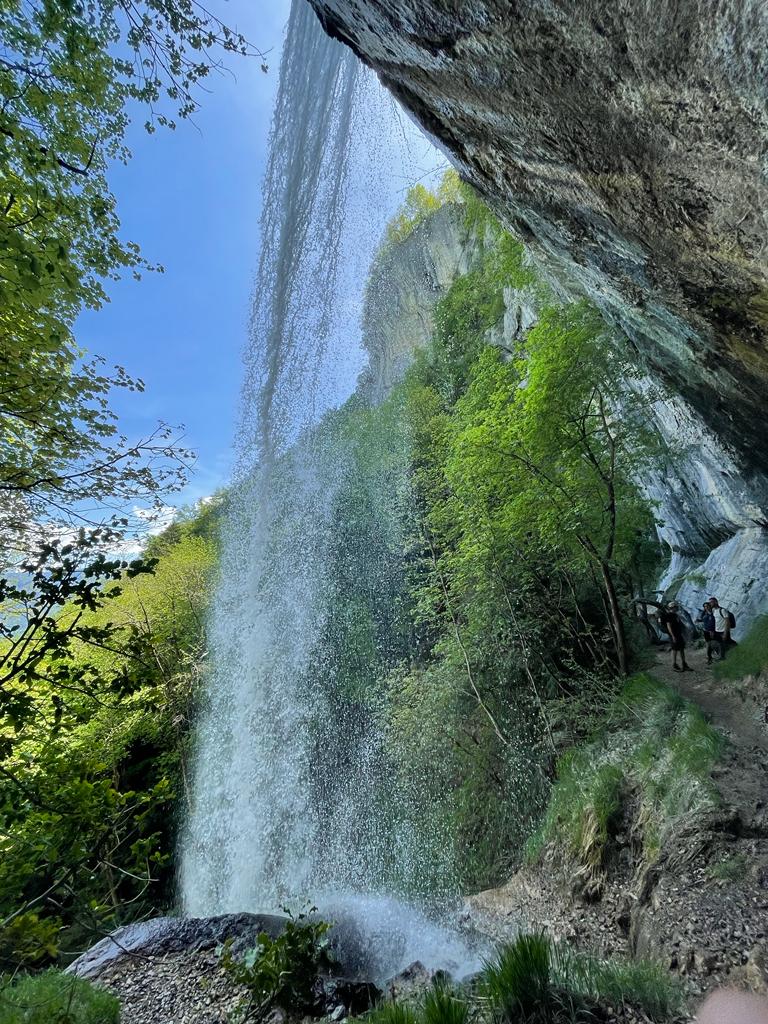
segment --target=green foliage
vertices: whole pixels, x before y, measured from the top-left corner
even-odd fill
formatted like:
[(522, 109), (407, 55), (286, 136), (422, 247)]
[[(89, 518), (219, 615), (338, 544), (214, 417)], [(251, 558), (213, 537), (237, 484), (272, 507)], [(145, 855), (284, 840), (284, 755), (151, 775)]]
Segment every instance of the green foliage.
[(489, 1004), (493, 1019), (501, 1024), (516, 1024), (531, 1021), (550, 1021), (560, 1019), (560, 995), (554, 985), (552, 966), (552, 946), (546, 936), (540, 933), (522, 934), (511, 944), (502, 948), (495, 957), (486, 963), (481, 978), (480, 991)]
[(435, 331), (433, 345), (417, 359), (417, 368), (412, 375), (436, 390), (449, 408), (467, 386), (470, 370), (481, 351), (488, 346), (487, 332), (501, 324), (505, 310), (504, 287), (524, 288), (536, 281), (532, 271), (525, 263), (523, 247), (515, 238), (499, 230), (493, 243), (485, 249), (480, 266), (457, 279), (434, 310)]
[(386, 714), (386, 749), (396, 776), (398, 792), (412, 800), (417, 831), (433, 837), (434, 850), (430, 855), (435, 869), (439, 864), (461, 891), (485, 888), (508, 876), (516, 864), (517, 852), (536, 823), (547, 793), (539, 735), (535, 724), (535, 710), (527, 703), (525, 694), (515, 693), (510, 713), (503, 718), (507, 743), (500, 741), (467, 685), (466, 667), (448, 653), (423, 668), (391, 673), (387, 681)]
[(146, 266), (135, 244), (120, 240), (117, 208), (106, 178), (109, 164), (130, 157), (124, 143), (129, 104), (144, 104), (149, 111), (148, 130), (159, 124), (173, 127), (170, 110), (185, 118), (197, 108), (196, 87), (218, 63), (216, 52), (252, 53), (247, 41), (191, 0), (139, 0), (128, 5), (117, 0), (93, 0), (87, 3), (9, 0), (0, 7), (0, 101), (0, 331), (4, 340), (0, 357), (0, 548), (14, 542), (30, 520), (82, 514), (95, 501), (110, 499), (113, 507), (152, 500), (165, 489), (179, 486), (187, 453), (176, 449), (173, 432), (163, 424), (145, 438), (130, 443), (120, 435), (107, 401), (113, 388), (143, 390), (142, 381), (129, 377), (122, 367), (106, 373), (98, 359), (84, 360), (72, 334), (73, 325), (82, 308), (99, 309), (107, 299), (104, 283), (127, 271), (137, 276)]
[(448, 984), (435, 982), (419, 1001), (409, 1003), (389, 1001), (383, 1002), (365, 1016), (365, 1020), (371, 1024), (467, 1024), (472, 1010), (470, 1002), (458, 993)]
[(590, 885), (595, 885), (602, 867), (609, 838), (609, 828), (621, 805), (621, 792), (624, 781), (622, 767), (610, 763), (594, 764), (591, 759), (592, 750), (570, 752), (557, 761), (557, 784), (553, 788), (544, 825), (532, 836), (528, 848), (529, 856), (538, 852), (545, 841), (557, 838), (558, 842), (567, 846), (579, 865), (579, 874), (587, 879)]
[(262, 1020), (272, 1009), (279, 1008), (288, 1013), (304, 1014), (316, 1009), (316, 982), (318, 975), (329, 970), (333, 965), (327, 937), (331, 924), (313, 917), (317, 910), (313, 908), (294, 916), (287, 909), (288, 919), (282, 932), (274, 940), (264, 933), (259, 936), (257, 946), (245, 952), (242, 959), (235, 958), (229, 941), (219, 949), (219, 959), (226, 972), (235, 982), (248, 990), (248, 997), (241, 1009), (244, 1019)]
[(380, 1004), (371, 1011), (364, 1019), (372, 1024), (421, 1024), (421, 1018), (418, 1007), (409, 1003), (389, 1001)]
[[(386, 660), (371, 655), (382, 648), (382, 611), (370, 600), (346, 600), (344, 593), (360, 594), (359, 577), (389, 580), (392, 575), (354, 560), (328, 616), (346, 651), (355, 652), (356, 691), (377, 708), (382, 690), (386, 770), (397, 773), (399, 797), (423, 814), (417, 832), (440, 836), (441, 864), (451, 850), (460, 886), (490, 886), (509, 873), (546, 803), (548, 763), (563, 732), (574, 735), (573, 721), (599, 720), (615, 691), (611, 676), (627, 669), (632, 653), (624, 622), (633, 595), (652, 564), (656, 551), (651, 510), (634, 483), (655, 455), (654, 435), (645, 427), (648, 397), (632, 390), (633, 366), (616, 349), (598, 313), (584, 304), (556, 307), (528, 264), (521, 244), (505, 231), (471, 189), (457, 182), (449, 201), (463, 208), (465, 230), (479, 240), (479, 260), (470, 272), (459, 277), (435, 308), (433, 339), (383, 406), (366, 412), (365, 445), (377, 452), (389, 434), (400, 459), (393, 477), (399, 537), (393, 533), (383, 560), (400, 559), (402, 584), (387, 595), (415, 622)], [(514, 352), (488, 342), (500, 335), (509, 287), (525, 291), (528, 300), (541, 307), (539, 322)], [(423, 197), (405, 212), (399, 226), (412, 231), (413, 222), (433, 215), (438, 197)], [(343, 530), (365, 506), (358, 503), (338, 515)], [(377, 549), (376, 532), (367, 535), (365, 547)], [(354, 474), (365, 479), (366, 466), (355, 463)], [(352, 437), (363, 421), (349, 419)], [(356, 547), (345, 535), (344, 551)], [(607, 826), (596, 820), (596, 836)]]
[(23, 964), (32, 965), (42, 960), (55, 958), (58, 951), (59, 932), (61, 927), (59, 919), (47, 917), (41, 920), (38, 914), (31, 911), (14, 916), (0, 927), (0, 962), (12, 964)]
[(56, 970), (49, 970), (39, 974), (20, 977), (12, 981), (0, 982), (0, 1024), (118, 1024), (121, 1009), (118, 1000), (111, 994), (83, 980)]
[(557, 763), (557, 777), (543, 823), (528, 844), (528, 857), (537, 857), (548, 843), (574, 859), (576, 866), (575, 880), (588, 891), (597, 891), (601, 884), (601, 873), (610, 850), (611, 829), (631, 793), (639, 799), (636, 822), (646, 859), (653, 860), (669, 827), (683, 815), (716, 805), (718, 797), (710, 775), (722, 749), (722, 739), (706, 722), (698, 709), (650, 675), (641, 674), (629, 680), (606, 718), (601, 731), (587, 744), (567, 752)]
[(450, 168), (443, 176), (436, 190), (432, 191), (419, 182), (409, 189), (404, 202), (385, 230), (385, 246), (400, 245), (411, 235), (416, 228), (446, 204), (454, 204), (463, 201), (467, 190), (462, 184), (456, 171)]
[(416, 184), (407, 193), (405, 202), (396, 216), (391, 220), (386, 229), (386, 242), (391, 245), (400, 244), (408, 238), (419, 224), (423, 222), (442, 205), (437, 195), (421, 184)]
[(726, 659), (716, 662), (714, 669), (716, 678), (724, 680), (737, 680), (750, 676), (757, 676), (768, 670), (768, 616), (762, 616), (755, 621), (747, 635), (734, 646), (728, 648)]
[[(63, 544), (57, 539), (45, 542), (17, 566), (17, 572), (12, 578), (0, 578), (0, 606), (4, 617), (0, 624), (0, 730), (0, 757), (7, 755), (28, 723), (41, 715), (41, 702), (52, 706), (51, 733), (60, 732), (70, 711), (64, 701), (67, 690), (94, 694), (102, 690), (125, 691), (135, 684), (126, 658), (117, 670), (102, 678), (88, 658), (73, 659), (73, 649), (103, 649), (117, 643), (116, 630), (108, 620), (97, 625), (89, 616), (115, 600), (121, 593), (119, 585), (108, 586), (112, 581), (129, 580), (152, 571), (153, 562), (107, 558), (103, 550), (117, 539), (111, 531), (81, 529), (72, 541)], [(126, 640), (126, 651), (133, 651), (132, 636)]]
[[(0, 764), (0, 918), (0, 958), (10, 966), (49, 960), (60, 949), (76, 948), (133, 915), (150, 913), (169, 899), (175, 819), (173, 808), (187, 795), (188, 728), (198, 690), (205, 646), (204, 619), (216, 568), (216, 544), (197, 533), (207, 533), (205, 505), (199, 531), (192, 516), (174, 543), (158, 543), (158, 560), (152, 574), (123, 573), (118, 583), (96, 591), (80, 610), (71, 599), (53, 620), (57, 629), (66, 630), (76, 621), (65, 657), (41, 657), (29, 689), (32, 710), (22, 732), (0, 732), (6, 742)], [(62, 684), (68, 699), (64, 707), (58, 696)]]
[(679, 982), (660, 964), (646, 960), (602, 960), (584, 953), (578, 953), (561, 946), (556, 946), (556, 970), (561, 985), (578, 996), (617, 1008), (632, 1007), (640, 1010), (652, 1021), (665, 1021), (679, 1013), (683, 1007), (683, 994)]
[[(450, 713), (444, 714), (447, 692), (432, 669), (421, 678), (424, 695), (404, 677), (391, 706), (398, 724), (416, 737), (419, 712), (408, 713), (403, 697), (425, 712), (424, 727), (403, 764), (427, 741), (447, 765), (459, 761), (450, 744), (473, 752), (453, 775), (472, 784), (448, 784), (457, 808), (504, 807), (511, 811), (502, 849), (520, 849), (542, 800), (547, 745), (554, 745), (549, 701), (570, 699), (597, 676), (629, 661), (620, 603), (631, 596), (631, 581), (652, 534), (652, 517), (633, 480), (653, 449), (645, 443), (641, 400), (622, 384), (632, 371), (610, 346), (602, 323), (591, 308), (580, 306), (545, 310), (519, 358), (511, 361), (485, 338), (503, 311), (502, 285), (520, 265), (520, 248), (504, 238), (482, 269), (461, 279), (439, 306), (434, 344), (417, 362), (403, 386), (413, 445), (413, 482), (418, 520), (414, 547), (422, 552), (421, 572), (413, 578), (416, 612), (433, 638), (431, 653), (455, 672)], [(467, 823), (460, 848), (478, 851), (471, 837), (499, 833)], [(493, 868), (484, 853), (473, 869), (471, 879), (491, 883)], [(514, 774), (525, 782), (518, 799), (507, 785)], [(614, 416), (610, 403), (621, 400), (623, 417)], [(516, 836), (509, 831), (512, 820), (519, 822)], [(456, 790), (467, 792), (466, 805)]]
[(494, 1020), (506, 1024), (570, 1022), (602, 1019), (601, 1006), (630, 1006), (640, 1010), (653, 1020), (663, 1021), (680, 1009), (682, 1002), (680, 989), (660, 966), (647, 961), (612, 961), (600, 960), (555, 943), (543, 933), (522, 934), (511, 944), (501, 948), (495, 957), (485, 965), (481, 978), (480, 991), (488, 1003)]
[(159, 882), (158, 870), (167, 860), (171, 775), (164, 754), (178, 750), (184, 718), (177, 713), (185, 660), (171, 661), (171, 652), (193, 653), (176, 629), (201, 632), (185, 620), (187, 605), (171, 589), (152, 623), (145, 603), (116, 623), (111, 617), (117, 606), (129, 611), (123, 595), (154, 563), (111, 557), (131, 510), (144, 514), (184, 480), (189, 453), (177, 446), (174, 431), (162, 424), (143, 438), (130, 440), (121, 434), (108, 403), (114, 388), (141, 391), (144, 385), (120, 367), (108, 373), (99, 359), (86, 359), (76, 344), (72, 328), (82, 309), (98, 309), (107, 299), (105, 282), (146, 267), (135, 245), (121, 240), (115, 203), (106, 178), (109, 163), (129, 158), (123, 142), (130, 102), (150, 105), (148, 128), (169, 124), (168, 103), (184, 118), (197, 107), (193, 91), (217, 60), (214, 50), (248, 53), (247, 42), (191, 0), (93, 0), (86, 3), (10, 0), (0, 6), (0, 328), (0, 558), (8, 571), (0, 581), (0, 878), (0, 945), (12, 964), (52, 956), (58, 927), (76, 925), (84, 932), (113, 918), (123, 900), (139, 912), (143, 895)]

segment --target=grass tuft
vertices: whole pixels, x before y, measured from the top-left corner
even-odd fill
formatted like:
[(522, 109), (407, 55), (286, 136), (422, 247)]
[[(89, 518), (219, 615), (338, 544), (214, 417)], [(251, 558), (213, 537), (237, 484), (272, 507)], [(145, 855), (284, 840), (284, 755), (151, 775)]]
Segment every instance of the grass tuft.
[(367, 1014), (364, 1019), (367, 1024), (420, 1024), (420, 1015), (417, 1007), (409, 1003), (404, 1003), (390, 1001), (381, 1003)]
[(616, 1008), (628, 1006), (641, 1010), (653, 1021), (663, 1021), (681, 1010), (683, 1003), (682, 989), (664, 968), (654, 962), (638, 960), (627, 961), (601, 960), (587, 955), (561, 951), (558, 955), (558, 969), (564, 978), (569, 978), (570, 987), (583, 996)]
[(494, 958), (485, 963), (480, 985), (480, 992), (487, 1000), (495, 1020), (512, 1024), (517, 1021), (536, 1020), (539, 1014), (542, 1020), (548, 1020), (552, 1012), (551, 943), (544, 934), (521, 934), (515, 942), (500, 949)]
[(0, 1024), (117, 1024), (120, 1013), (120, 1004), (114, 996), (82, 979), (52, 969), (39, 974), (25, 976), (13, 981), (0, 982)]
[(726, 882), (742, 880), (748, 869), (748, 862), (747, 857), (743, 854), (737, 854), (726, 858), (715, 864), (709, 867), (709, 875), (714, 879)]
[(421, 1024), (467, 1024), (469, 1013), (469, 1006), (467, 1002), (457, 996), (450, 986), (443, 984), (439, 984), (431, 988), (424, 997), (421, 1015)]
[(458, 995), (448, 984), (436, 983), (424, 996), (420, 1001), (411, 1003), (385, 1002), (380, 1004), (364, 1017), (366, 1024), (467, 1024), (470, 1010), (469, 1003)]
[(608, 1006), (615, 1008), (629, 1006), (641, 1011), (653, 1021), (664, 1021), (682, 1008), (682, 989), (661, 966), (647, 961), (607, 961), (572, 951), (541, 933), (522, 934), (514, 943), (501, 948), (493, 959), (486, 963), (480, 982), (480, 993), (487, 1002), (492, 1019), (497, 1024), (574, 1024), (601, 1019), (601, 1010)]

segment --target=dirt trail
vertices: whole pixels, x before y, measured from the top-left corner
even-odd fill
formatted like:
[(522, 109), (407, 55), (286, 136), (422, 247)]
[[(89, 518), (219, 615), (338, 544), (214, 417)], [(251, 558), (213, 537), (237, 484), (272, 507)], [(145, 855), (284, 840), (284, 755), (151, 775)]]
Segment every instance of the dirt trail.
[(755, 706), (744, 702), (735, 691), (732, 681), (717, 679), (712, 668), (707, 667), (705, 655), (703, 651), (691, 651), (688, 656), (691, 672), (675, 672), (671, 666), (671, 654), (667, 652), (659, 653), (653, 673), (686, 698), (700, 707), (708, 720), (728, 740), (728, 748), (714, 776), (725, 801), (738, 809), (745, 824), (764, 817), (765, 802), (768, 798), (768, 726), (759, 716)]

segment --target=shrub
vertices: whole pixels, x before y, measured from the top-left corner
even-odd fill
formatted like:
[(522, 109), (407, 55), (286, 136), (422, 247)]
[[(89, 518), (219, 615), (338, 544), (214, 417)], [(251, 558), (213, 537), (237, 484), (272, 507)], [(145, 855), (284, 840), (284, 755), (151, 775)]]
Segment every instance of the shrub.
[(597, 888), (606, 853), (612, 819), (621, 811), (622, 793), (637, 793), (640, 805), (637, 821), (646, 860), (656, 857), (664, 833), (680, 816), (716, 805), (718, 798), (710, 773), (722, 750), (722, 738), (705, 720), (699, 709), (656, 679), (643, 673), (630, 679), (607, 714), (602, 730), (588, 743), (566, 753), (558, 763), (557, 779), (542, 823), (525, 849), (529, 860), (535, 859), (549, 842), (573, 857), (577, 864), (577, 877), (586, 891)]
[(39, 915), (33, 912), (26, 912), (17, 915), (11, 922), (0, 929), (0, 962), (6, 965), (21, 965), (26, 968), (40, 966), (40, 961), (57, 956), (59, 933), (62, 927), (58, 918), (40, 919)]
[(218, 950), (221, 964), (234, 981), (248, 990), (248, 996), (239, 1009), (245, 1017), (260, 1020), (271, 1008), (279, 1008), (288, 1012), (307, 1013), (316, 1007), (315, 982), (320, 972), (333, 967), (333, 959), (328, 948), (327, 936), (331, 923), (309, 917), (316, 911), (314, 907), (294, 917), (288, 910), (288, 920), (281, 934), (272, 940), (266, 933), (259, 934), (257, 946), (245, 952), (243, 959), (237, 959), (233, 953), (231, 939)]
[(730, 648), (726, 659), (715, 664), (714, 672), (718, 679), (737, 680), (749, 675), (758, 675), (768, 669), (768, 616), (761, 616), (753, 625), (750, 631), (744, 639), (738, 642), (737, 646)]
[(0, 989), (0, 1024), (117, 1024), (120, 1012), (119, 1002), (112, 994), (95, 987), (85, 980), (52, 969), (40, 974), (24, 976), (13, 982), (5, 982)]

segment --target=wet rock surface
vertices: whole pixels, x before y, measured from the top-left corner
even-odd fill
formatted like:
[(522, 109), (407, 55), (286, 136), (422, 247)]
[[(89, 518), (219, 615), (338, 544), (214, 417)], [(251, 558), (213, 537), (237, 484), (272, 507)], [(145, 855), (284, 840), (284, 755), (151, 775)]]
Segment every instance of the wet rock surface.
[(768, 469), (763, 395), (768, 378), (768, 249), (765, 245), (768, 192), (765, 139), (768, 132), (768, 9), (760, 0), (682, 0), (676, 3), (640, 4), (634, 0), (565, 2), (482, 0), (464, 4), (427, 0), (310, 0), (327, 32), (351, 46), (413, 114), (534, 253), (538, 264), (570, 288), (595, 300), (643, 356), (652, 375), (670, 382), (725, 442), (740, 453), (743, 467)]
[(110, 971), (140, 962), (180, 954), (188, 954), (213, 948), (231, 938), (233, 951), (237, 953), (256, 944), (258, 935), (264, 932), (274, 939), (282, 932), (286, 918), (274, 915), (259, 915), (242, 913), (203, 918), (162, 917), (123, 926), (99, 942), (70, 965), (67, 970), (77, 976), (94, 980), (99, 979), (106, 970)]
[[(123, 927), (101, 941), (69, 967), (70, 972), (90, 979), (114, 992), (122, 1000), (121, 1024), (224, 1024), (248, 994), (244, 987), (235, 983), (220, 963), (216, 947), (231, 939), (233, 953), (239, 954), (256, 945), (259, 934), (264, 932), (275, 938), (282, 931), (286, 919), (280, 916), (245, 914), (189, 919), (164, 917)], [(318, 977), (313, 997), (316, 1004), (314, 1016), (339, 1020), (365, 1013), (381, 995), (379, 988), (367, 979), (345, 975), (343, 964), (345, 958), (354, 964), (360, 956), (352, 934), (342, 929), (335, 938), (335, 948), (342, 962), (338, 974)], [(274, 1024), (285, 1017), (276, 1009)]]

